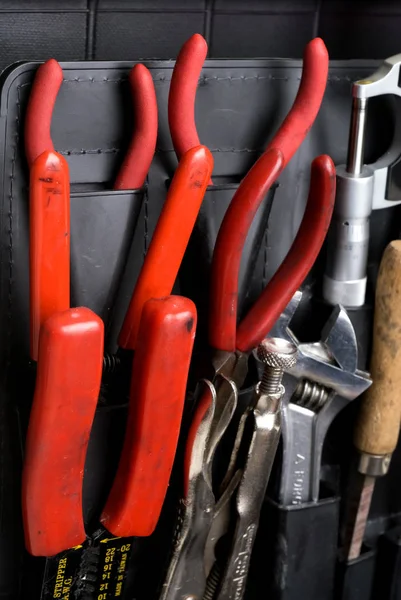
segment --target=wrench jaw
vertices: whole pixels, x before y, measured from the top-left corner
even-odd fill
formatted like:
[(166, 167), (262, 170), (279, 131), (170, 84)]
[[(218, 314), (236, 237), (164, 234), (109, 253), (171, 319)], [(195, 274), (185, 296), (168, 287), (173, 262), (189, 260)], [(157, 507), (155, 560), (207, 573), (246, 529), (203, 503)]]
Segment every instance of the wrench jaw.
[(276, 337), (281, 336), (295, 344), (298, 350), (298, 359), (296, 365), (284, 376), (285, 393), (282, 412), (283, 460), (279, 500), (285, 506), (296, 505), (306, 502), (316, 502), (319, 498), (322, 450), (327, 432), (334, 419), (344, 407), (367, 389), (372, 383), (369, 374), (357, 369), (357, 342), (354, 329), (346, 311), (340, 306), (335, 307), (322, 332), (321, 341), (314, 343), (300, 344), (290, 328), (290, 323), (302, 298), (302, 292), (296, 293), (270, 333)]

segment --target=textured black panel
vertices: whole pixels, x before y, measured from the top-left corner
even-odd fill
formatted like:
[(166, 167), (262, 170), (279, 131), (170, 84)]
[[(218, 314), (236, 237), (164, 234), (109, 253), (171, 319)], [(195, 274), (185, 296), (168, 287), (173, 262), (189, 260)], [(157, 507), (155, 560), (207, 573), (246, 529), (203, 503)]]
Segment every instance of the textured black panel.
[(45, 60), (50, 57), (54, 57), (60, 60), (81, 60), (85, 58), (86, 32), (86, 13), (72, 12), (58, 13), (48, 12), (42, 13), (23, 12), (19, 13), (0, 13), (0, 67), (4, 68), (9, 64), (18, 60), (28, 59), (33, 60)]
[(119, 12), (121, 13), (100, 12), (97, 19), (96, 30), (95, 56), (97, 60), (135, 60), (146, 57), (157, 58), (172, 58), (176, 56), (181, 46), (189, 36), (196, 32), (202, 32), (204, 28), (204, 16), (203, 12), (195, 13), (166, 13), (158, 12), (154, 13)]
[(216, 14), (213, 21), (211, 47), (211, 57), (252, 57), (275, 56), (286, 57), (301, 56), (304, 46), (313, 36), (314, 14), (238, 14)]

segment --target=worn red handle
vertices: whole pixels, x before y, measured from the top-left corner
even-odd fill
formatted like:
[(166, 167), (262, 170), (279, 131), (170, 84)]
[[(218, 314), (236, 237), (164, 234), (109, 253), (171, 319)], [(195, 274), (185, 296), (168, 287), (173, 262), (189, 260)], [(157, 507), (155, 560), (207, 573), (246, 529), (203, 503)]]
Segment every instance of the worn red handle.
[(159, 299), (152, 299), (146, 302), (143, 308), (132, 372), (129, 414), (123, 450), (115, 479), (100, 521), (114, 536), (148, 536), (153, 532), (157, 524), (167, 489), (175, 455), (182, 415), (189, 367), (196, 329), (196, 308), (192, 301), (177, 295)]
[(134, 129), (130, 145), (114, 184), (114, 189), (119, 190), (135, 189), (143, 186), (145, 181), (155, 152), (156, 146), (158, 123), (158, 116), (156, 94), (152, 76), (149, 70), (143, 64), (136, 64), (132, 69), (129, 75), (129, 80), (134, 112)]
[(203, 65), (207, 55), (208, 48), (206, 40), (199, 34), (194, 34), (182, 47), (178, 55), (171, 79), (168, 102), (168, 114), (169, 126), (175, 152), (179, 160), (190, 149), (200, 144), (195, 121), (195, 103), (197, 86)]
[(33, 161), (30, 170), (30, 193), (29, 198), (30, 232), (30, 350), (32, 360), (37, 360), (40, 327), (47, 318), (57, 312), (67, 310), (70, 306), (70, 201), (69, 172), (67, 163), (61, 155), (53, 151), (46, 150)]
[(119, 338), (120, 348), (136, 350), (138, 332), (142, 309), (146, 301), (152, 298), (159, 298), (170, 294), (172, 289), (201, 205), (213, 167), (213, 158), (206, 146), (198, 146), (185, 153), (179, 164), (172, 181), (159, 219), (148, 250), (145, 260), (135, 287)]
[(211, 313), (209, 335), (210, 344), (214, 348), (233, 352), (236, 347), (236, 340), (238, 292), (238, 281), (241, 255), (249, 228), (257, 209), (271, 186), (304, 140), (318, 113), (324, 94), (328, 72), (328, 55), (325, 45), (319, 37), (307, 44), (305, 51), (301, 83), (294, 103), (288, 115), (266, 150), (242, 181), (223, 220), (217, 239), (211, 269)]
[(211, 346), (216, 349), (234, 351), (236, 347), (238, 288), (239, 273), (242, 253), (250, 225), (263, 199), (280, 172), (283, 164), (283, 157), (280, 151), (273, 149), (264, 153), (247, 174), (234, 196), (227, 210), (218, 234), (213, 255), (211, 270), (210, 314), (209, 323), (209, 341)]
[(292, 246), (280, 267), (247, 315), (239, 325), (237, 333), (237, 349), (243, 352), (249, 351), (260, 343), (267, 334), (311, 269), (322, 247), (331, 219), (335, 200), (336, 178), (335, 167), (330, 157), (325, 154), (316, 158), (312, 164), (310, 190), (305, 213), (300, 227)]
[(285, 167), (304, 140), (315, 120), (320, 108), (325, 92), (328, 75), (329, 58), (326, 46), (321, 38), (315, 38), (307, 44), (304, 51), (302, 77), (296, 98), (290, 111), (276, 134), (268, 145), (267, 149), (276, 148), (282, 152), (284, 158), (283, 169)]
[(58, 62), (54, 59), (50, 59), (39, 67), (35, 76), (29, 98), (25, 120), (25, 149), (28, 165), (31, 166), (36, 158), (37, 158), (45, 151), (55, 150), (53, 144), (51, 137), (51, 123), (53, 111), (58, 93), (63, 80), (63, 72)]
[(22, 486), (22, 503), (26, 548), (34, 556), (51, 556), (81, 543), (86, 539), (82, 511), (82, 488), (85, 458), (100, 387), (103, 359), (103, 324), (100, 318), (87, 308), (76, 308), (52, 315), (41, 327), (36, 385), (26, 444)]

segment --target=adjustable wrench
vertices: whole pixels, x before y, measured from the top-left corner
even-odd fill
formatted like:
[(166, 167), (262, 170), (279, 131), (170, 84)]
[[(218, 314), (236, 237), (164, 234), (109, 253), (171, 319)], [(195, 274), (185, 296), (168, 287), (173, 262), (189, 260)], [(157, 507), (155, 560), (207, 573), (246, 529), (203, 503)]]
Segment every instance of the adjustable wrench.
[(357, 342), (352, 324), (345, 310), (340, 306), (335, 307), (322, 332), (321, 340), (315, 343), (301, 344), (291, 330), (290, 324), (302, 297), (302, 292), (296, 292), (289, 304), (276, 323), (269, 335), (286, 339), (292, 342), (298, 348), (298, 359), (296, 364), (284, 377), (285, 394), (283, 400), (282, 426), (283, 446), (283, 462), (279, 496), (280, 503), (286, 506), (299, 504), (310, 501), (316, 502), (319, 497), (321, 459), (324, 440), (329, 427), (336, 416), (347, 404), (365, 391), (372, 383), (369, 374), (357, 369)]

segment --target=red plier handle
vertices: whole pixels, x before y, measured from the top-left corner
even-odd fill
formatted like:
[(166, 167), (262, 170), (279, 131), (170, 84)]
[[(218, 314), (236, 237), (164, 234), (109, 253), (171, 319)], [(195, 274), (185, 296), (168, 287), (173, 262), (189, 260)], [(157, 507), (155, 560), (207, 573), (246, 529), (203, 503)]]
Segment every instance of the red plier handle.
[(134, 289), (119, 337), (119, 347), (135, 351), (142, 309), (145, 302), (151, 298), (158, 298), (170, 295), (174, 284), (198, 214), (213, 168), (213, 156), (205, 146), (198, 146), (186, 152), (181, 159), (176, 170), (170, 186), (143, 265)]
[(195, 34), (186, 41), (178, 54), (171, 79), (168, 102), (168, 113), (169, 127), (175, 151), (178, 159), (187, 151), (200, 143), (195, 120), (195, 103), (197, 87), (203, 64), (206, 58), (208, 49), (206, 40), (199, 34)]
[(305, 243), (301, 253), (293, 254), (299, 250), (299, 243), (290, 252), (274, 280), (281, 281), (281, 286), (270, 284), (237, 331), (238, 276), (242, 251), (250, 225), (256, 212), (267, 192), (305, 138), (316, 117), (323, 98), (328, 72), (328, 55), (322, 39), (316, 38), (307, 45), (304, 55), (303, 73), (299, 90), (290, 112), (265, 152), (248, 173), (241, 183), (228, 209), (218, 234), (212, 263), (211, 280), (211, 307), (209, 341), (214, 348), (231, 352), (237, 350), (248, 351), (263, 339), (311, 268), (324, 240), (334, 204), (335, 186), (335, 176), (334, 165), (329, 157), (321, 157), (314, 162), (308, 206), (314, 207), (317, 216), (307, 209), (299, 234)]
[(36, 556), (51, 556), (83, 542), (86, 537), (82, 509), (82, 489), (86, 454), (102, 378), (104, 329), (102, 320), (88, 308), (75, 308), (53, 314), (43, 323), (40, 333), (37, 378), (26, 443), (22, 483), (22, 507), (26, 547), (30, 553)]
[(138, 335), (138, 342), (133, 362), (131, 381), (129, 413), (124, 444), (116, 476), (101, 517), (101, 522), (114, 536), (148, 536), (154, 531), (163, 505), (175, 456), (184, 405), (188, 373), (196, 330), (197, 315), (195, 306), (191, 300), (178, 296), (147, 300), (143, 307)]
[[(237, 328), (237, 316), (238, 276), (242, 250), (250, 223), (257, 209), (258, 203), (244, 204), (238, 190), (226, 214), (218, 235), (212, 263), (211, 280), (211, 305), (209, 341), (213, 348), (230, 352), (237, 350), (245, 352), (257, 346), (267, 334), (295, 292), (302, 283), (315, 261), (324, 241), (330, 223), (335, 201), (335, 168), (330, 156), (319, 156), (312, 164), (310, 190), (307, 205), (301, 225), (292, 247), (275, 275), (249, 312)], [(284, 160), (279, 150), (271, 149), (256, 163), (247, 176), (247, 185), (252, 185), (253, 178), (257, 178), (259, 172), (264, 178), (268, 174), (268, 181), (274, 181)]]
[[(314, 121), (319, 110), (326, 86), (328, 71), (328, 54), (324, 43), (320, 38), (316, 38), (307, 44), (304, 53), (304, 64), (301, 84), (294, 105), (277, 133), (271, 141), (267, 149), (277, 148), (283, 153), (283, 163), (282, 168), (284, 168), (305, 138)], [(174, 148), (178, 158), (186, 151), (200, 143), (195, 120), (195, 103), (197, 87), (202, 68), (208, 49), (206, 40), (199, 34), (194, 34), (183, 46), (177, 58), (172, 77), (169, 95), (168, 108), (169, 126)]]
[[(132, 68), (129, 77), (134, 109), (134, 130), (132, 140), (114, 185), (114, 189), (133, 189), (141, 187), (144, 183), (155, 151), (157, 135), (157, 101), (152, 77), (148, 69), (143, 64), (137, 64)], [(51, 136), (51, 120), (58, 93), (63, 80), (63, 70), (56, 60), (50, 59), (39, 67), (30, 94), (25, 123), (25, 149), (29, 167), (45, 151), (55, 151)]]

